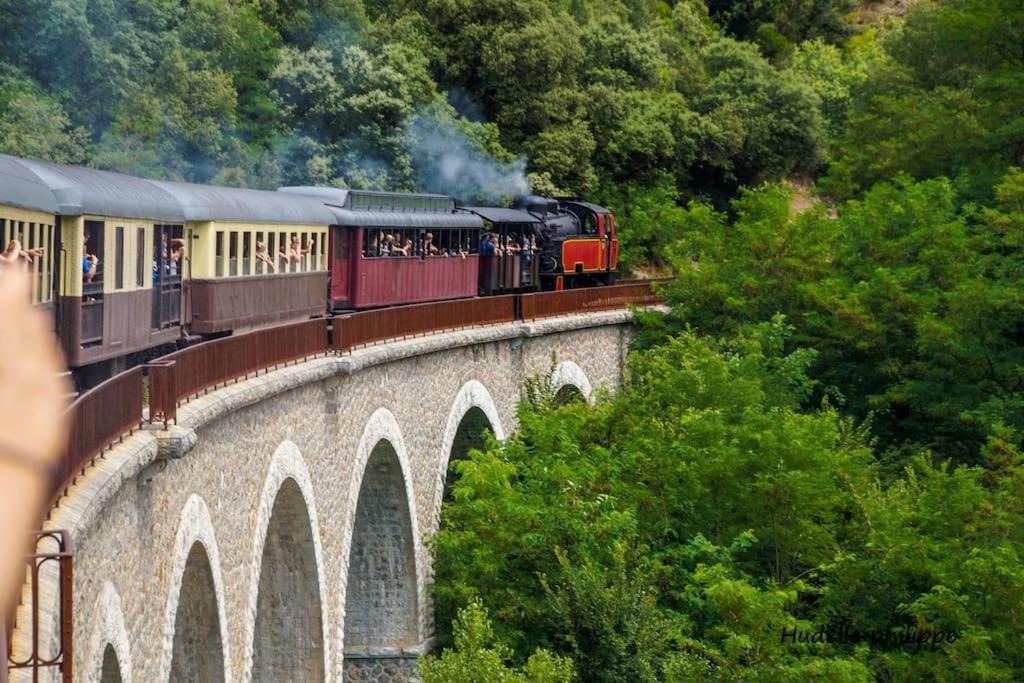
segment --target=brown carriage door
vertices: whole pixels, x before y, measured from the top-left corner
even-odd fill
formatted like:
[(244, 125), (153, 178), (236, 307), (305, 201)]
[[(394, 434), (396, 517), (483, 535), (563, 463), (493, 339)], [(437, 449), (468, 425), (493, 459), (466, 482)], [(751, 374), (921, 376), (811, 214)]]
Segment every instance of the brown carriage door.
[(331, 284), (332, 300), (348, 300), (350, 296), (350, 285), (351, 275), (350, 252), (355, 255), (356, 251), (351, 249), (350, 240), (359, 240), (362, 233), (370, 231), (349, 230), (340, 227), (332, 228), (331, 261)]
[(81, 264), (75, 264), (82, 274), (83, 281), (81, 307), (81, 320), (80, 341), (83, 346), (101, 343), (103, 336), (104, 303), (103, 298), (103, 281), (106, 269), (105, 261), (107, 254), (104, 248), (104, 234), (105, 226), (102, 221), (85, 221), (83, 240), (83, 255), (88, 264), (88, 270), (85, 261)]
[(170, 328), (180, 324), (182, 288), (182, 279), (181, 275), (186, 255), (183, 249), (184, 231), (182, 226), (155, 225), (153, 236), (153, 263), (152, 328), (157, 330)]

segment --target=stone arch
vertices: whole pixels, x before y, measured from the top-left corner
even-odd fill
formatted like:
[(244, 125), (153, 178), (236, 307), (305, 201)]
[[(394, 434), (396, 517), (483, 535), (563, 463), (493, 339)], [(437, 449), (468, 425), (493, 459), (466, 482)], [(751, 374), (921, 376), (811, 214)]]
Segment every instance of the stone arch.
[(104, 583), (97, 605), (97, 620), (89, 641), (89, 662), (85, 677), (86, 681), (99, 681), (103, 683), (128, 682), (133, 681), (130, 643), (119, 595), (111, 582)]
[(219, 631), (219, 620), (211, 563), (204, 546), (201, 542), (195, 542), (190, 549), (183, 574), (180, 594), (175, 619), (170, 675), (172, 681), (200, 681), (218, 683), (226, 680), (226, 652)]
[(346, 580), (339, 612), (343, 619), (339, 646), (342, 680), (376, 680), (382, 676), (408, 678), (422, 645), (423, 584), (420, 572), (421, 550), (410, 469), (404, 443), (397, 421), (391, 412), (381, 407), (371, 416), (360, 440), (348, 498), (348, 530), (343, 552)]
[(330, 651), (324, 602), (326, 596), (322, 546), (311, 477), (297, 445), (286, 440), (276, 450), (271, 460), (260, 497), (252, 555), (250, 559), (250, 606), (247, 612), (246, 635), (245, 679), (255, 681), (301, 680), (306, 681), (325, 680), (330, 663)]
[(446, 422), (434, 485), (432, 512), (432, 526), (429, 533), (435, 532), (440, 519), (441, 510), (447, 485), (450, 481), (450, 465), (452, 460), (465, 455), (469, 449), (479, 447), (479, 435), (483, 428), (487, 428), (499, 440), (504, 440), (506, 436), (497, 408), (488, 390), (478, 380), (470, 380), (460, 389), (449, 412)]
[(100, 675), (99, 679), (100, 683), (123, 683), (123, 679), (117, 654), (112, 644), (108, 643), (104, 649), (102, 658)]
[[(556, 393), (556, 397), (568, 387), (573, 387), (588, 401), (593, 401), (593, 393), (592, 386), (585, 373), (579, 365), (572, 361), (567, 360), (559, 363), (554, 370), (549, 381), (552, 390)], [(567, 390), (564, 394), (569, 394), (571, 390)]]
[(230, 669), (226, 654), (230, 652), (220, 560), (213, 526), (207, 506), (200, 496), (192, 494), (183, 508), (175, 541), (170, 589), (165, 615), (161, 681), (198, 680), (231, 683)]

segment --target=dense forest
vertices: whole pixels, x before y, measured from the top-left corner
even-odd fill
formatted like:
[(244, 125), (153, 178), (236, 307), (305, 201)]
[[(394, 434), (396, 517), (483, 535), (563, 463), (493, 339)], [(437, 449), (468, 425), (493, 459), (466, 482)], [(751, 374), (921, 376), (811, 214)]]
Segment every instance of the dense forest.
[(435, 546), (438, 648), (421, 666), (425, 683), (616, 681), (1024, 681), (1024, 126), (1024, 7), (1019, 0), (677, 0), (0, 0), (0, 152), (113, 169), (146, 176), (261, 187), (301, 183), (435, 191), (497, 202), (523, 190), (586, 195), (615, 209), (627, 269), (676, 277), (665, 289), (670, 314), (642, 312), (623, 390), (588, 403), (557, 401), (542, 381), (532, 382), (519, 408), (520, 430), (503, 444), (491, 440), (458, 463)]

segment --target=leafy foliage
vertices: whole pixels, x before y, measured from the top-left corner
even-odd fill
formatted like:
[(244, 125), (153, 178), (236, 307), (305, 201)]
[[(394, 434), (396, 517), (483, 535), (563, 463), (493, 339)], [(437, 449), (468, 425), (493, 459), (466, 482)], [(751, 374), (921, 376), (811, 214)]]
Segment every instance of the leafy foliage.
[[(526, 156), (528, 172), (546, 189), (590, 195), (607, 182), (635, 181), (652, 188), (667, 178), (683, 196), (696, 191), (724, 197), (739, 184), (817, 165), (822, 134), (815, 96), (790, 73), (777, 70), (754, 49), (724, 37), (697, 0), (667, 4), (650, 0), (606, 3), (529, 0), (470, 2), (442, 0), (199, 0), (57, 0), (0, 1), (6, 40), (0, 47), (0, 62), (28, 92), (17, 98), (0, 94), (1, 150), (153, 176), (240, 183), (263, 187), (295, 183), (452, 191), (433, 167), (424, 172), (411, 128), (423, 132), (439, 116), (470, 132), (471, 148), (485, 134), (488, 151), (503, 163)], [(474, 129), (486, 123), (494, 132)]]
[(827, 394), (860, 419), (873, 415), (874, 431), (888, 447), (911, 442), (932, 448), (960, 462), (977, 462), (987, 438), (1004, 425), (1021, 430), (1022, 370), (1024, 366), (1020, 336), (1024, 318), (1020, 293), (1022, 253), (1019, 238), (1021, 174), (1014, 170), (998, 188), (999, 203), (979, 213), (960, 210), (952, 183), (942, 180), (915, 182), (904, 176), (875, 186), (862, 199), (846, 203), (834, 220), (820, 207), (794, 216), (790, 211), (791, 191), (775, 184), (742, 193), (732, 204), (734, 221), (702, 204), (691, 205), (682, 221), (688, 232), (671, 250), (678, 278), (667, 292), (674, 311), (662, 324), (677, 330), (691, 324), (708, 333), (727, 333), (782, 312), (795, 327), (797, 340), (820, 353), (813, 372)]
[(491, 623), (480, 601), (475, 600), (459, 611), (454, 627), (455, 650), (446, 649), (439, 657), (426, 656), (419, 662), (419, 672), (424, 683), (477, 683), (484, 681), (499, 683), (570, 683), (573, 679), (573, 668), (571, 660), (554, 656), (544, 650), (538, 650), (527, 661), (521, 670), (509, 667), (507, 663), (512, 654), (506, 646), (495, 642)]
[(1024, 132), (1020, 114), (1024, 89), (1024, 55), (1019, 48), (1024, 35), (1024, 8), (1011, 0), (946, 0), (936, 3), (918, 3), (909, 11), (904, 24), (886, 37), (887, 65), (871, 74), (855, 101), (830, 187), (849, 194), (903, 170), (916, 178), (953, 177), (969, 198), (991, 199), (991, 189), (1008, 167), (1024, 165)]
[[(456, 465), (459, 475), (435, 540), (438, 620), (442, 625), (462, 605), (478, 602), (497, 618), (496, 637), (511, 646), (518, 662), (538, 647), (573, 658), (579, 680), (799, 680), (810, 677), (849, 681), (914, 678), (1011, 680), (1022, 673), (1015, 617), (1023, 607), (1021, 458), (1008, 430), (984, 446), (988, 468), (935, 463), (922, 453), (894, 476), (878, 466), (866, 425), (857, 426), (830, 407), (805, 408), (816, 387), (807, 374), (817, 354), (791, 347), (793, 332), (779, 321), (741, 328), (732, 336), (715, 340), (687, 331), (630, 358), (628, 383), (617, 397), (559, 407), (544, 391), (532, 391), (520, 409), (521, 428), (506, 444), (495, 443)], [(813, 633), (842, 624), (864, 636), (861, 642), (792, 642), (781, 637), (785, 630)], [(918, 650), (886, 636), (911, 628), (958, 634), (953, 642)]]

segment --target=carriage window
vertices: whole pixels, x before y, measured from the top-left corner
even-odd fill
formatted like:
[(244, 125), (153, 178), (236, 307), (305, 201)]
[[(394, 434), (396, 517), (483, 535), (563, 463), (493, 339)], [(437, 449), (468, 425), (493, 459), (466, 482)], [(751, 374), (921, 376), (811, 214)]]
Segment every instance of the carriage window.
[[(183, 270), (185, 261), (188, 255), (184, 238), (184, 231), (182, 227), (169, 225), (155, 225), (153, 229), (153, 239), (152, 278), (154, 285), (160, 282), (166, 283), (178, 280)], [(217, 239), (217, 263), (220, 270), (220, 239)], [(218, 238), (222, 233), (217, 233)]]
[(54, 229), (54, 225), (45, 225), (44, 230), (43, 245), (45, 249), (43, 260), (41, 279), (40, 296), (40, 301), (48, 301), (52, 300), (53, 294), (52, 290), (53, 286), (53, 272), (56, 256), (53, 251)]
[(83, 255), (82, 270), (86, 294), (96, 294), (102, 292), (102, 284), (105, 269), (103, 243), (104, 223), (100, 221), (85, 221), (83, 237)]
[(238, 265), (238, 238), (239, 236), (237, 231), (229, 231), (229, 265), (228, 276), (237, 276), (239, 272)]
[(115, 281), (114, 288), (119, 290), (124, 288), (124, 246), (125, 231), (123, 226), (119, 226), (115, 228), (114, 271)]
[[(362, 234), (362, 254), (364, 258), (375, 257), (379, 255), (379, 243), (378, 230), (368, 227), (363, 229)], [(335, 234), (335, 248), (336, 254), (339, 254), (342, 241), (341, 237), (344, 233), (344, 229), (338, 229)]]
[(323, 232), (320, 242), (320, 270), (328, 270), (328, 256), (327, 252), (328, 236), (328, 232)]
[[(30, 301), (35, 302), (37, 293), (38, 282), (37, 278), (39, 263), (39, 259), (34, 257), (29, 267), (29, 272), (31, 285), (30, 296)], [(30, 252), (39, 246), (38, 244), (36, 224), (30, 222), (22, 246)]]
[(224, 237), (225, 233), (222, 231), (217, 231), (215, 237), (215, 277), (222, 277), (224, 274)]
[(145, 228), (137, 227), (136, 246), (136, 286), (140, 288), (144, 287), (145, 283), (146, 262), (145, 251)]
[(263, 260), (267, 255), (265, 237), (265, 233), (258, 231), (255, 235), (255, 248), (253, 266), (253, 273), (256, 275), (262, 275), (268, 270), (266, 262)]
[(241, 269), (242, 275), (252, 275), (251, 266), (252, 247), (251, 243), (252, 235), (250, 231), (246, 231), (242, 233), (242, 240)]

